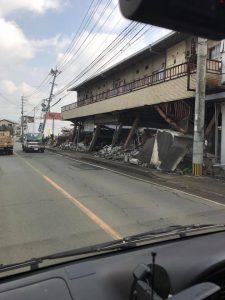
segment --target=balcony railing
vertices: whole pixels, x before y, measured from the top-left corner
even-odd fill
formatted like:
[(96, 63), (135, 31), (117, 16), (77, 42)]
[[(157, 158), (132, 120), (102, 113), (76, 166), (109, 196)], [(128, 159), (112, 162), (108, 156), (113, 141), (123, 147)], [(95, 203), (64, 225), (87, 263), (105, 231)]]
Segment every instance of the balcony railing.
[[(124, 94), (144, 88), (158, 84), (185, 76), (187, 76), (189, 73), (192, 74), (196, 73), (196, 64), (186, 62), (178, 65), (158, 72), (148, 76), (144, 76), (143, 78), (139, 79), (133, 81), (120, 86), (100, 93), (94, 96), (84, 99), (80, 99), (76, 102), (62, 107), (61, 110), (62, 112), (70, 110), (90, 104), (101, 101)], [(207, 60), (207, 73), (220, 74), (222, 65), (221, 61), (215, 60)]]

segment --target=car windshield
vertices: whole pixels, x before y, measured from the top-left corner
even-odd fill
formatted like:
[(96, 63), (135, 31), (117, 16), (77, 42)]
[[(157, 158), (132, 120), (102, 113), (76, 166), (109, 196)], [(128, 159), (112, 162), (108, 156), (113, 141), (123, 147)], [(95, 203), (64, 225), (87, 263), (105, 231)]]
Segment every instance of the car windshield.
[(1, 63), (0, 86), (0, 126), (12, 128), (7, 138), (0, 133), (0, 274), (1, 266), (103, 243), (120, 240), (127, 241), (125, 237), (153, 231), (169, 234), (170, 229), (188, 230), (194, 227), (196, 234), (203, 224), (225, 224), (225, 172), (225, 106), (224, 101), (225, 65), (225, 40), (212, 40), (125, 19), (122, 15), (117, 0), (85, 1), (66, 0), (0, 1), (0, 59)]
[(27, 141), (42, 141), (43, 135), (40, 133), (30, 133), (26, 135)]

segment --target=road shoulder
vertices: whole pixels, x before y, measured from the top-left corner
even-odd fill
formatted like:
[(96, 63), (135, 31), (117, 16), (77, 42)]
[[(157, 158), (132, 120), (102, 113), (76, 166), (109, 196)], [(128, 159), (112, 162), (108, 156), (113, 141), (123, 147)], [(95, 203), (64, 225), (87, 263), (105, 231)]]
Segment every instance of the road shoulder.
[(143, 180), (146, 180), (154, 184), (158, 184), (167, 187), (180, 190), (184, 192), (209, 199), (220, 203), (225, 204), (225, 181), (218, 179), (213, 178), (206, 176), (199, 177), (195, 177), (188, 175), (181, 175), (174, 173), (168, 173), (143, 167), (130, 165), (126, 163), (117, 161), (107, 160), (102, 158), (96, 157), (88, 153), (84, 153), (61, 150), (57, 148), (47, 147), (46, 150), (50, 151), (57, 154), (68, 158), (69, 159), (73, 159), (88, 163), (94, 164), (111, 170), (117, 172), (123, 173)]

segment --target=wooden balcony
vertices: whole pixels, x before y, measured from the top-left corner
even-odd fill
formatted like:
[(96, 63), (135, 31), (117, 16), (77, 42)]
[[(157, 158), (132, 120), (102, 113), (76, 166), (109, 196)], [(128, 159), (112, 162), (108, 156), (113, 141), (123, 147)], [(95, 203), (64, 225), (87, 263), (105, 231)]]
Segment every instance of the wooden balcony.
[[(85, 99), (80, 99), (76, 102), (62, 107), (62, 112), (64, 119), (72, 118), (71, 113), (65, 113), (72, 110), (77, 110), (73, 117), (85, 116), (84, 106), (86, 109), (87, 115), (91, 115), (91, 111), (95, 114), (109, 111), (118, 110), (141, 106), (142, 105), (149, 105), (161, 102), (172, 101), (192, 97), (193, 98), (196, 80), (196, 65), (192, 63), (182, 63), (182, 64), (175, 66), (145, 77), (133, 81), (112, 89), (108, 90)], [(212, 87), (217, 87), (220, 83), (221, 65), (221, 61), (213, 60), (207, 60), (207, 69), (206, 84)], [(98, 103), (99, 113), (93, 105)], [(127, 105), (121, 105), (120, 101), (125, 101)], [(139, 103), (131, 98), (135, 97), (139, 102)], [(147, 100), (143, 102), (143, 97)], [(127, 104), (127, 99), (131, 100)], [(80, 109), (81, 114), (77, 113)], [(103, 102), (101, 106), (99, 102)], [(110, 101), (112, 105), (108, 105)], [(148, 100), (145, 98), (149, 96)]]

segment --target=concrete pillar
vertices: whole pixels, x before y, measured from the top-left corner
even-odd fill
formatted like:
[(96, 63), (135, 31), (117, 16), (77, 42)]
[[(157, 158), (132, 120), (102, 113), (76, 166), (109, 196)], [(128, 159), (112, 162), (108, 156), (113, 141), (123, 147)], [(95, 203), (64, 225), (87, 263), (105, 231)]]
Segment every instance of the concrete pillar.
[(74, 124), (74, 128), (72, 138), (72, 143), (75, 144), (77, 129), (77, 123), (75, 122)]
[(206, 79), (206, 69), (207, 47), (207, 40), (203, 38), (198, 38), (198, 42), (197, 65), (197, 75), (196, 84), (195, 107), (194, 133), (193, 147), (192, 172), (194, 176), (201, 176), (202, 174), (203, 157), (204, 141), (204, 134), (205, 112), (205, 101)]
[(222, 40), (221, 43), (221, 48), (220, 50), (222, 58), (222, 71), (221, 80), (221, 84), (225, 84), (225, 40)]
[(225, 103), (221, 103), (221, 109), (222, 119), (221, 136), (221, 164), (224, 165), (225, 165)]
[(215, 103), (214, 107), (215, 111), (215, 163), (218, 163), (218, 120), (219, 110), (218, 112), (219, 108), (219, 104)]

